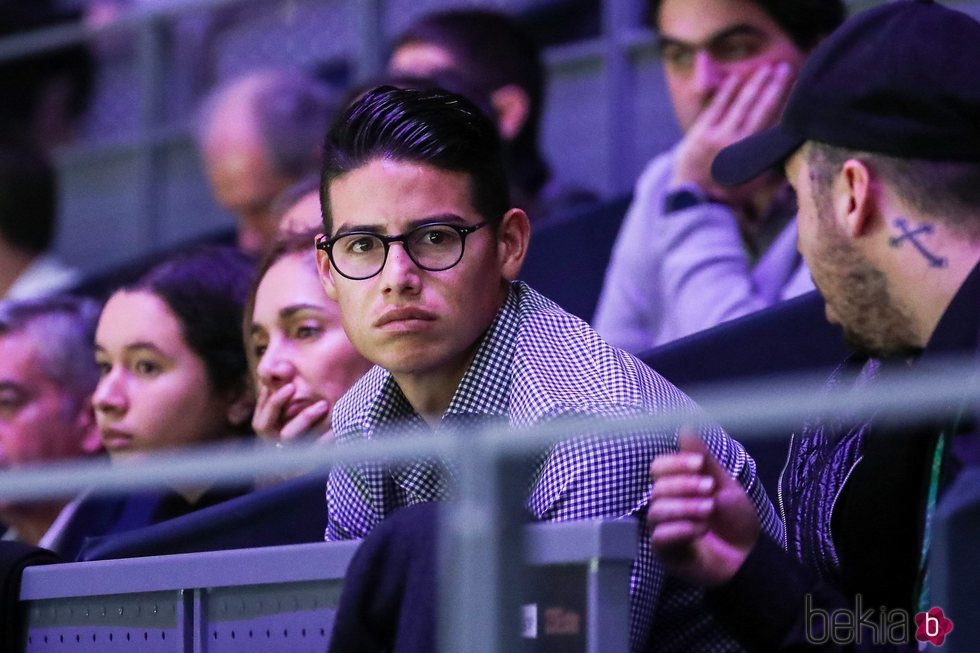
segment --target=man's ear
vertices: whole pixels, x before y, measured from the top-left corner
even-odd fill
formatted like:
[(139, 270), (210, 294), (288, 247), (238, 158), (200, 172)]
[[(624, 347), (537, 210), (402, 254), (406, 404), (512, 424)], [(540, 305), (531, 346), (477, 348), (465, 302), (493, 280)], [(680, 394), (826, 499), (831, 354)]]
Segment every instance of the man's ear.
[(100, 432), (98, 428), (93, 406), (91, 398), (87, 398), (82, 404), (75, 418), (75, 424), (81, 434), (81, 451), (87, 455), (93, 455), (102, 452), (102, 444)]
[(879, 198), (872, 173), (865, 162), (855, 159), (848, 159), (843, 165), (833, 185), (834, 191), (835, 215), (839, 227), (849, 238), (856, 239), (865, 236), (874, 228), (879, 207)]
[(502, 275), (507, 281), (512, 281), (517, 278), (526, 256), (530, 240), (531, 231), (529, 218), (523, 210), (514, 207), (504, 215), (498, 227), (497, 234), (497, 246)]
[(492, 92), (490, 97), (496, 116), (496, 120), (500, 137), (505, 141), (513, 140), (523, 127), (528, 118), (530, 111), (530, 99), (527, 93), (520, 87), (515, 84), (509, 84), (499, 88)]
[(327, 296), (333, 301), (337, 301), (337, 296), (336, 287), (333, 280), (333, 271), (330, 264), (328, 253), (320, 249), (316, 249), (316, 263), (320, 282)]

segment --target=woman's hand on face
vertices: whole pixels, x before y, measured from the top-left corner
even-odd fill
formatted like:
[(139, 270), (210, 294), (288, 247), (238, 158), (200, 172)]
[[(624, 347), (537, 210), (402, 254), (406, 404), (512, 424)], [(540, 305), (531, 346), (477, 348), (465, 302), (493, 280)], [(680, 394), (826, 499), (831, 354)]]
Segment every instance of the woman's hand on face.
[(306, 434), (329, 431), (329, 422), (330, 404), (325, 400), (320, 400), (307, 407), (289, 419), (285, 419), (285, 412), (295, 391), (295, 385), (288, 383), (273, 391), (264, 385), (260, 386), (255, 411), (252, 422), (253, 428), (258, 435), (267, 439), (285, 442), (294, 440)]

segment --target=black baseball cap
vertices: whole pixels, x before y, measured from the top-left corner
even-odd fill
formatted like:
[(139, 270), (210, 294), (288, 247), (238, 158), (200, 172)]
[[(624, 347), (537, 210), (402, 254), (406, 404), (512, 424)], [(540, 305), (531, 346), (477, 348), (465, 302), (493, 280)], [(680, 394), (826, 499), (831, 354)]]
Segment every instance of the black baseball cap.
[(964, 13), (944, 7), (929, 0), (900, 0), (860, 13), (842, 25), (814, 49), (801, 70), (777, 125), (722, 149), (712, 164), (712, 175), (721, 185), (738, 186), (785, 161), (808, 139), (846, 148), (904, 158), (949, 161), (980, 161), (980, 23)]

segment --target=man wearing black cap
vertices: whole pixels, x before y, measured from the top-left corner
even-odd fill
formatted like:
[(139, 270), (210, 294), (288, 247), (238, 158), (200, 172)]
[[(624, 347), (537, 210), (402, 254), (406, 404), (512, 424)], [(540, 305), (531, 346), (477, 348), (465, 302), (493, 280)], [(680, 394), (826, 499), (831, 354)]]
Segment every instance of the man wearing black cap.
[[(909, 369), (938, 368), (949, 355), (976, 355), (980, 348), (980, 72), (980, 24), (963, 14), (924, 0), (891, 3), (856, 16), (814, 51), (799, 77), (779, 124), (720, 152), (712, 168), (717, 182), (736, 185), (781, 164), (799, 198), (799, 247), (826, 302), (827, 318), (842, 326), (860, 364), (856, 380), (842, 368), (832, 384), (852, 393), (868, 382)], [(728, 480), (696, 439), (688, 438), (678, 455), (659, 459), (651, 467), (656, 482), (648, 512), (654, 546), (675, 572), (709, 588), (719, 615), (746, 643), (767, 651), (794, 647), (815, 640), (807, 614), (828, 606), (853, 607), (859, 595), (864, 609), (902, 609), (909, 615), (930, 608), (927, 583), (932, 513), (958, 467), (969, 460), (970, 438), (962, 434), (966, 407), (956, 407), (947, 421), (886, 430), (868, 421), (848, 425), (846, 420), (809, 425), (792, 441), (779, 492), (787, 532), (786, 551), (760, 533), (742, 492)], [(866, 636), (864, 646), (882, 643)]]

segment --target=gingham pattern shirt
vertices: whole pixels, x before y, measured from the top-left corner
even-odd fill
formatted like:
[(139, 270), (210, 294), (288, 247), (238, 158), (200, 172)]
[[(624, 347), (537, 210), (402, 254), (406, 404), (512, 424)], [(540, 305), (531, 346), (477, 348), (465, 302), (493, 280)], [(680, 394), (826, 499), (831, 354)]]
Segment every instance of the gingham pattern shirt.
[[(500, 419), (515, 427), (527, 427), (566, 417), (596, 416), (627, 417), (681, 410), (697, 420), (697, 408), (687, 396), (635, 357), (604, 342), (586, 323), (569, 314), (521, 282), (515, 282), (451, 400), (441, 424), (456, 428), (470, 420)], [(638, 517), (638, 551), (631, 578), (631, 649), (635, 651), (737, 651), (742, 650), (703, 607), (702, 592), (666, 575), (652, 551), (643, 519), (651, 488), (648, 469), (653, 456), (677, 450), (676, 432), (646, 431), (618, 440), (579, 437), (554, 446), (535, 471), (527, 504), (530, 513), (538, 520), (559, 521), (578, 519)], [(421, 460), (391, 468), (372, 463), (334, 468), (327, 485), (328, 514), (326, 540), (362, 538), (388, 514), (402, 506), (449, 498), (452, 473), (439, 461)], [(429, 426), (417, 415), (389, 373), (376, 366), (336, 404), (332, 427), (339, 446), (357, 439), (432, 432)], [(756, 477), (754, 464), (741, 447), (717, 427), (702, 427), (706, 442), (721, 462), (746, 487), (761, 516), (764, 530), (781, 542), (781, 523)]]

